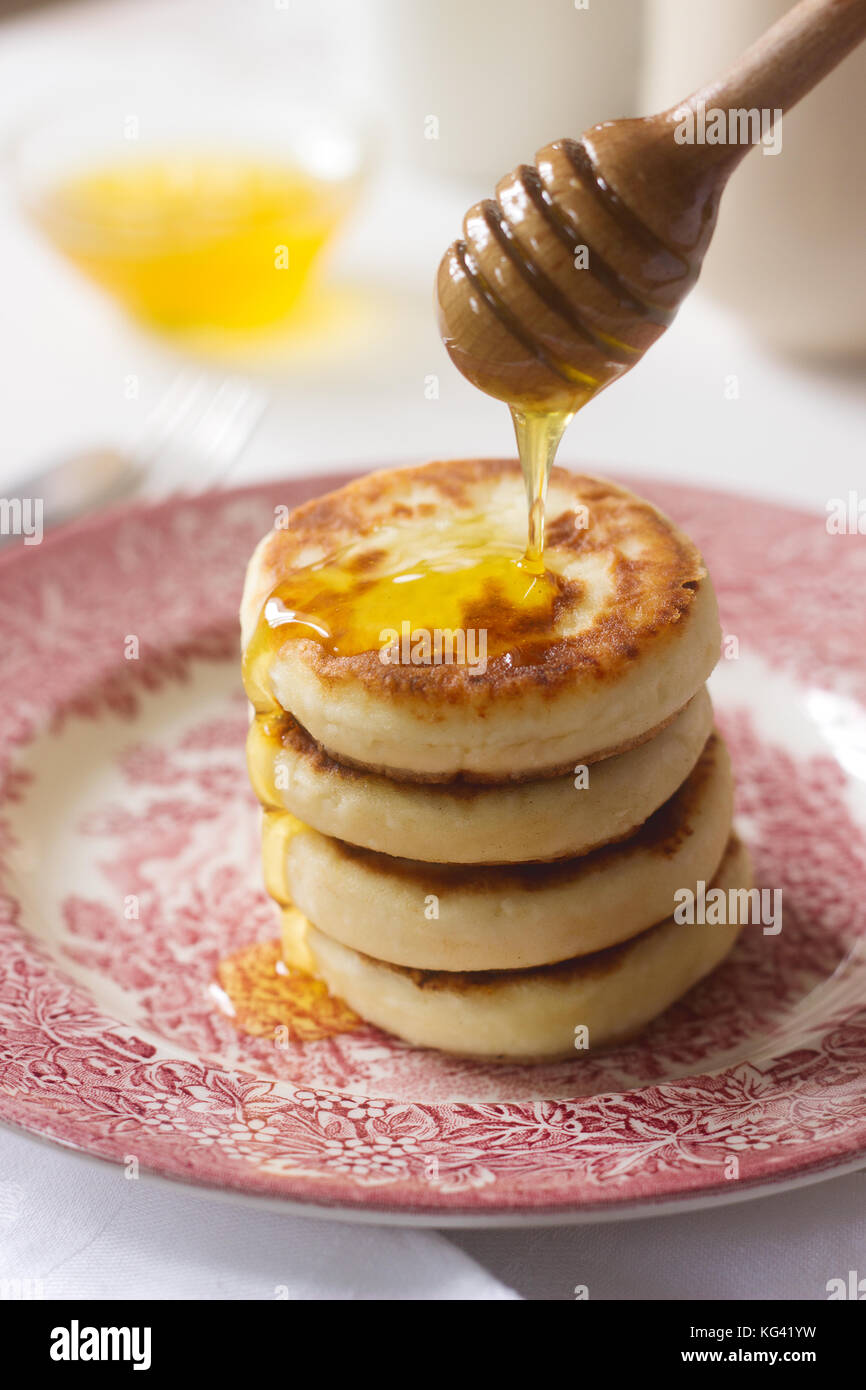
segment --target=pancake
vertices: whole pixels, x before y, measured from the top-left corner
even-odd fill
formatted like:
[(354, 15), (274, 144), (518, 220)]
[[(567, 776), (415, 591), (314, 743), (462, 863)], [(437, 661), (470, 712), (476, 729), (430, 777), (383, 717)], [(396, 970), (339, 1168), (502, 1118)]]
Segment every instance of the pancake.
[(263, 805), (285, 808), (313, 829), (353, 845), (403, 858), (442, 863), (515, 863), (570, 858), (629, 835), (675, 792), (694, 767), (712, 729), (712, 705), (706, 689), (702, 689), (662, 732), (630, 751), (591, 764), (586, 785), (577, 785), (573, 771), (566, 776), (495, 786), (460, 783), (426, 785), (395, 780), (344, 765), (321, 750), (291, 716), (251, 722), (248, 738), (248, 760), (252, 783)]
[(329, 938), (383, 961), (426, 970), (467, 971), (522, 968), (547, 964), (600, 950), (637, 934), (671, 914), (677, 889), (713, 879), (729, 837), (734, 802), (729, 758), (720, 737), (713, 734), (683, 787), (629, 839), (579, 858), (552, 863), (487, 867), (436, 865), (400, 859), (353, 847), (303, 826), (271, 855), (266, 842), (266, 859), (281, 859), (285, 871), (282, 883), (269, 885), (280, 902), (294, 905)]
[(636, 746), (668, 723), (700, 689), (718, 659), (720, 632), (714, 592), (695, 546), (654, 508), (612, 483), (554, 468), (548, 496), (546, 572), (537, 575), (521, 564), (527, 525), (523, 480), (517, 461), (468, 459), (372, 474), (299, 508), (260, 542), (249, 565), (241, 609), (246, 689), (260, 714), (286, 710), (332, 757), (400, 779), (502, 781), (542, 778)]
[[(591, 1051), (629, 1037), (669, 1007), (721, 961), (732, 947), (741, 927), (733, 925), (680, 924), (671, 917), (624, 944), (579, 959), (530, 970), (454, 974), (416, 971), (389, 965), (351, 949), (311, 926), (296, 909), (284, 912), (283, 951), (289, 965), (315, 973), (361, 1017), (412, 1044), (477, 1058), (532, 1062), (581, 1056), (575, 1048), (575, 1029), (586, 1028)], [(751, 874), (747, 851), (732, 835), (712, 886), (726, 890), (751, 887)]]

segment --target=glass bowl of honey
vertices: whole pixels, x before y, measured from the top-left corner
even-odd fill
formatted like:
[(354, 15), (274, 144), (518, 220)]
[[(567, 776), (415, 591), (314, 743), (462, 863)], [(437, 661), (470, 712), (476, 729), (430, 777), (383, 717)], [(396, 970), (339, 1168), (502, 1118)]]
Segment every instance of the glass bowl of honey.
[(207, 92), (197, 85), (184, 95), (109, 89), (87, 99), (67, 96), (19, 131), (10, 152), (10, 172), (24, 209), (58, 251), (138, 319), (167, 333), (206, 329), (252, 331), (270, 328), (288, 319), (308, 289), (319, 259), (342, 227), (357, 198), (370, 158), (370, 135), (361, 121), (333, 108), (297, 107), (279, 95), (222, 85)]

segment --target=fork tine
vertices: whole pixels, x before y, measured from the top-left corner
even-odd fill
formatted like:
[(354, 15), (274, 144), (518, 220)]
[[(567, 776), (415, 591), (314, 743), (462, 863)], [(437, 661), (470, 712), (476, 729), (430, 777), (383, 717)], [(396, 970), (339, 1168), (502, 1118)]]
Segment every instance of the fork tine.
[(174, 393), (174, 401), (161, 410), (161, 442), (151, 454), (151, 461), (143, 481), (143, 491), (150, 497), (161, 497), (185, 490), (190, 484), (196, 491), (216, 486), (236, 462), (267, 407), (267, 396), (242, 379), (223, 379), (215, 389), (202, 373), (186, 380)]
[(223, 482), (240, 458), (264, 414), (268, 403), (264, 393), (246, 385), (237, 394), (230, 408), (226, 410), (220, 431), (211, 439), (205, 459), (207, 466), (206, 473), (200, 471), (198, 481), (201, 489), (212, 488)]
[(136, 461), (146, 465), (156, 456), (160, 449), (181, 426), (206, 381), (203, 373), (184, 370), (177, 374), (146, 418), (134, 450)]
[(218, 448), (244, 398), (245, 388), (225, 379), (219, 386), (200, 418), (195, 430), (195, 439), (198, 458), (202, 461), (209, 459)]
[(180, 376), (169, 391), (173, 398), (164, 406), (157, 406), (157, 421), (149, 436), (136, 451), (141, 470), (141, 491), (152, 498), (162, 496), (176, 485), (178, 475), (188, 471), (197, 422), (207, 406), (212, 394), (204, 374), (186, 374)]

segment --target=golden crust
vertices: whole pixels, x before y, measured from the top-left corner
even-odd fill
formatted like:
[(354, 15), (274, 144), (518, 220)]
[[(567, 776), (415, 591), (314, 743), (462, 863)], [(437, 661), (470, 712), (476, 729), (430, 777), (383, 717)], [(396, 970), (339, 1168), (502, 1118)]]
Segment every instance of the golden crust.
[[(550, 485), (546, 561), (559, 578), (560, 591), (551, 628), (536, 643), (531, 663), (515, 664), (508, 655), (492, 656), (483, 675), (458, 664), (414, 666), (382, 663), (378, 649), (340, 656), (306, 638), (292, 638), (295, 653), (324, 690), (350, 681), (395, 702), (434, 707), (468, 703), (483, 717), (485, 707), (533, 689), (543, 693), (584, 684), (613, 684), (655, 644), (681, 635), (706, 572), (697, 549), (671, 522), (648, 503), (608, 481), (553, 468)], [(468, 515), (487, 510), (492, 497), (492, 519), (519, 543), (525, 514), (522, 474), (516, 459), (463, 459), (370, 474), (293, 511), (288, 529), (276, 529), (263, 540), (250, 567), (242, 614), (246, 642), (268, 595), (294, 571), (352, 544), (368, 542), (369, 547), (355, 562), (362, 573), (374, 573), (389, 557), (395, 534), (419, 537), (417, 553), (424, 554), (424, 538), (435, 518), (458, 511)], [(485, 620), (493, 631), (498, 620), (514, 622), (514, 614), (497, 614), (495, 604)], [(590, 523), (582, 530), (575, 523), (579, 508), (587, 508)], [(507, 498), (508, 516), (496, 512)]]
[(574, 882), (576, 891), (581, 880), (621, 862), (624, 854), (640, 851), (661, 858), (670, 858), (693, 832), (693, 823), (701, 808), (707, 784), (720, 762), (726, 767), (728, 758), (718, 735), (714, 731), (708, 739), (692, 771), (676, 792), (631, 834), (574, 859), (489, 865), (432, 863), (387, 856), (330, 837), (332, 846), (340, 856), (363, 864), (369, 873), (380, 874), (386, 879), (401, 877), (416, 883), (420, 901), (430, 894), (442, 896), (457, 887), (464, 893), (507, 897), (514, 892), (548, 888), (556, 882)]
[[(309, 761), (318, 772), (325, 775), (362, 778), (370, 774), (382, 776), (379, 765), (368, 763), (344, 753), (338, 758), (333, 756), (290, 715), (283, 711), (278, 718), (279, 739), (283, 746)], [(413, 784), (446, 787), (450, 794), (472, 796), (496, 786), (513, 785), (538, 780), (537, 772), (527, 770), (515, 773), (447, 773), (436, 775), (400, 770), (388, 770), (388, 780)], [(613, 746), (587, 755), (582, 761), (589, 765), (629, 752), (650, 741), (674, 722), (690, 702), (690, 701), (651, 728)], [(573, 759), (569, 758), (560, 765), (544, 767), (544, 778), (563, 776), (573, 771)]]
[[(432, 991), (443, 990), (453, 993), (482, 993), (493, 990), (503, 984), (517, 984), (521, 979), (534, 980), (539, 979), (556, 980), (599, 979), (611, 973), (654, 932), (665, 931), (672, 920), (668, 918), (647, 928), (643, 932), (597, 951), (544, 965), (507, 969), (464, 971), (423, 970), (399, 965), (370, 957), (377, 966), (410, 980), (419, 989)], [(712, 886), (724, 879), (732, 861), (743, 852), (737, 832), (732, 831), (721, 862), (712, 878)]]

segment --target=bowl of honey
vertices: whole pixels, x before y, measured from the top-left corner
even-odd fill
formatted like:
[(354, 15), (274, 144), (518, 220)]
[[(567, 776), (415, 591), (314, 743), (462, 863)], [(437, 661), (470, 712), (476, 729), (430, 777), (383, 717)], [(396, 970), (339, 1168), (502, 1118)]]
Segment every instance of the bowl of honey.
[(370, 156), (370, 136), (360, 121), (336, 110), (294, 105), (284, 97), (222, 85), (207, 93), (196, 87), (184, 96), (109, 90), (86, 100), (67, 97), (22, 129), (11, 150), (11, 172), (22, 206), (58, 252), (139, 320), (166, 332), (207, 329), (249, 331), (271, 328), (290, 318), (309, 289), (322, 256), (340, 232), (357, 199)]

